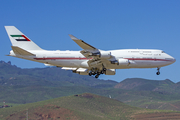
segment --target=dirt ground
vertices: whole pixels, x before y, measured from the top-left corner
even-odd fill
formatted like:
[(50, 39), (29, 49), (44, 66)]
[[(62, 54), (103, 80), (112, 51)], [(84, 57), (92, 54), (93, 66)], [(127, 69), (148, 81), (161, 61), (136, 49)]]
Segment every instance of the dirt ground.
[(6, 118), (6, 120), (25, 120), (27, 117), (27, 112), (28, 114), (28, 119), (31, 120), (58, 120), (56, 119), (60, 120), (64, 120), (69, 119), (74, 120), (78, 120), (78, 118), (74, 115), (72, 111), (55, 105), (45, 105), (47, 106), (39, 107), (34, 109), (22, 111), (15, 114), (13, 114)]

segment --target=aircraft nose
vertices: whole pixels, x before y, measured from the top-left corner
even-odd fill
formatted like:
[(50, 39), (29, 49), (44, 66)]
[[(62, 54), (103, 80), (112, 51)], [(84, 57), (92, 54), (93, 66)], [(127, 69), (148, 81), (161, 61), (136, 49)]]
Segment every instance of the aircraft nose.
[(175, 58), (172, 58), (172, 61), (173, 63), (177, 61), (176, 60)]
[(170, 57), (171, 60), (169, 60), (173, 63), (177, 61), (176, 60), (174, 57)]
[(173, 57), (169, 55), (166, 57), (168, 58), (170, 63), (172, 64), (172, 63), (176, 62), (176, 59)]

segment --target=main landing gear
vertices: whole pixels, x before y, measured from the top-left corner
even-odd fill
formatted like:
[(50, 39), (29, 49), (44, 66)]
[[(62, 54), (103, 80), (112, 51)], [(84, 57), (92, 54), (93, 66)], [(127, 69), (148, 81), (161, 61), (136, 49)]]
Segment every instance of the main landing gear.
[(160, 68), (157, 68), (157, 71), (159, 71), (155, 74), (160, 75), (160, 70), (159, 72)]
[(98, 78), (100, 74), (104, 74), (106, 70), (106, 68), (103, 68), (101, 71), (95, 68), (94, 68), (89, 72), (89, 76), (95, 75), (95, 78)]

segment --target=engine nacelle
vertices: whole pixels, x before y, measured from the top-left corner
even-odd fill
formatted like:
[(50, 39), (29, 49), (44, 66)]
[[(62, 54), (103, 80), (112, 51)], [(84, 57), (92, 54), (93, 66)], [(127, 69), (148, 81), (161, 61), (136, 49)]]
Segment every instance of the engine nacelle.
[(115, 75), (116, 74), (116, 70), (114, 69), (107, 69), (105, 72), (106, 75)]
[(119, 59), (118, 61), (118, 65), (123, 66), (128, 66), (130, 63), (128, 59)]
[(101, 50), (100, 55), (99, 57), (105, 59), (109, 59), (111, 56), (111, 52), (106, 51), (102, 51)]

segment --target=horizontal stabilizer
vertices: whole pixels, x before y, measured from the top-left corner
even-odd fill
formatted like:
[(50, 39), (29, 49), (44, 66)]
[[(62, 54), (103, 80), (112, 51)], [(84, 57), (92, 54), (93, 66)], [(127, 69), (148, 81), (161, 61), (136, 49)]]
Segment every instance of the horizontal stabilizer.
[(16, 46), (11, 46), (13, 51), (14, 51), (15, 55), (16, 54), (27, 56), (35, 56), (35, 54), (33, 54), (23, 49)]

